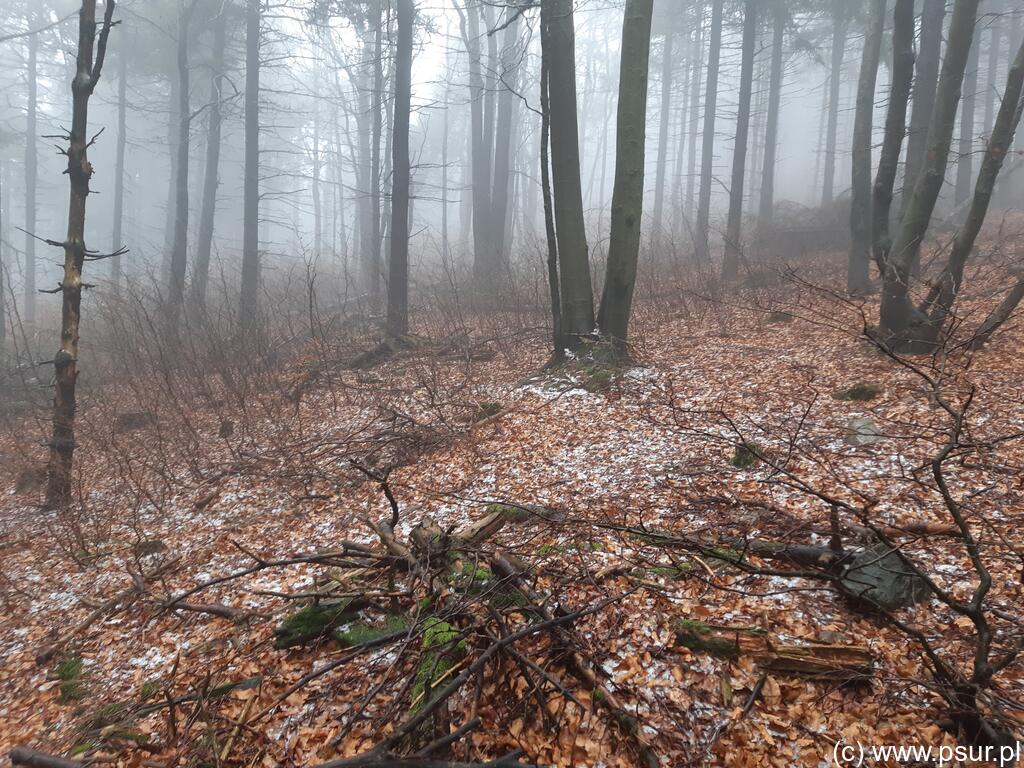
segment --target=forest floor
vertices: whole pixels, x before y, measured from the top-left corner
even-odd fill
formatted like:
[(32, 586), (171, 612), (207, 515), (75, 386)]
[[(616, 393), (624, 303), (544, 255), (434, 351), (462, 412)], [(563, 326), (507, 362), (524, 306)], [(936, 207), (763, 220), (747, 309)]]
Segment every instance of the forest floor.
[[(451, 729), (474, 716), (482, 721), (454, 755), (483, 761), (520, 748), (531, 763), (586, 766), (635, 766), (638, 743), (648, 744), (664, 765), (829, 765), (836, 743), (939, 745), (953, 741), (936, 723), (945, 716), (919, 649), (890, 624), (851, 605), (825, 584), (785, 575), (752, 575), (722, 559), (665, 546), (664, 535), (711, 543), (750, 538), (827, 545), (830, 508), (820, 496), (872, 500), (877, 524), (947, 523), (941, 503), (913, 473), (940, 445), (947, 426), (919, 376), (865, 341), (859, 311), (809, 287), (792, 286), (784, 303), (744, 293), (724, 309), (688, 300), (681, 311), (647, 301), (638, 310), (636, 364), (622, 372), (582, 365), (544, 374), (545, 340), (540, 333), (481, 343), (477, 356), (405, 353), (376, 368), (354, 371), (308, 364), (279, 375), (273, 392), (234, 389), (196, 402), (178, 390), (162, 393), (154, 420), (116, 431), (110, 426), (136, 395), (91, 392), (82, 401), (81, 472), (84, 503), (64, 513), (40, 512), (37, 488), (14, 493), (17, 475), (41, 458), (39, 447), (4, 437), (0, 505), (0, 752), (20, 743), (55, 753), (97, 756), (117, 765), (311, 765), (366, 750), (393, 732), (410, 707), (404, 682), (417, 675), (419, 641), (373, 648), (351, 656), (334, 640), (277, 650), (273, 630), (297, 606), (294, 595), (319, 590), (327, 567), (309, 562), (270, 567), (205, 588), (188, 599), (200, 606), (230, 606), (245, 617), (163, 608), (173, 594), (272, 559), (337, 549), (343, 540), (375, 547), (378, 538), (365, 522), (392, 516), (382, 490), (351, 463), (394, 468), (387, 481), (400, 510), (399, 537), (428, 517), (450, 531), (484, 517), (490, 504), (541, 505), (545, 511), (504, 526), (487, 546), (528, 565), (531, 588), (568, 613), (618, 597), (571, 626), (577, 649), (641, 727), (632, 736), (611, 720), (595, 691), (566, 674), (551, 643), (529, 636), (518, 647), (554, 680), (539, 702), (510, 656), (486, 670), (447, 703)], [(1020, 466), (1020, 444), (1009, 442), (951, 469), (954, 494), (983, 502), (1000, 534), (987, 535), (995, 581), (990, 602), (1011, 617), (1023, 617), (1019, 553), (1024, 529), (1024, 476), (1007, 468)], [(864, 646), (875, 662), (872, 679), (848, 685), (763, 670), (753, 655), (714, 654), (686, 647), (679, 630), (693, 621), (755, 629), (772, 643)], [(956, 389), (973, 382), (972, 428), (984, 436), (1013, 432), (1024, 422), (1024, 324), (1017, 322), (957, 371)], [(940, 536), (915, 536), (905, 544), (954, 593), (970, 589), (975, 578), (962, 548)], [(904, 622), (922, 628), (949, 659), (966, 663), (972, 629), (931, 604), (899, 610)], [(996, 689), (1005, 702), (1024, 700), (1024, 665), (1019, 660), (1000, 673)], [(742, 443), (784, 460), (790, 474), (780, 474), (773, 461), (744, 461)], [(879, 390), (865, 402), (835, 396), (861, 383)], [(282, 698), (301, 677), (339, 659), (339, 665)], [(870, 420), (870, 441), (849, 440), (854, 419)], [(424, 611), (403, 603), (413, 626), (423, 627)], [(62, 647), (44, 664), (35, 657), (57, 641)], [(104, 604), (124, 589), (131, 597)]]

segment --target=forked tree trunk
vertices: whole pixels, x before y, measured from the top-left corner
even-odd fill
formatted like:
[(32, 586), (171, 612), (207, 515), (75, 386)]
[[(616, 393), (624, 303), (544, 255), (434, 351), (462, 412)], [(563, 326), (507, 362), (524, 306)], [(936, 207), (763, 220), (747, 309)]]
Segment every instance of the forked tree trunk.
[(605, 281), (598, 319), (598, 326), (602, 334), (610, 338), (619, 354), (625, 353), (638, 261), (643, 209), (645, 150), (645, 130), (647, 107), (648, 77), (653, 0), (627, 0), (624, 12), (617, 114), (616, 165), (612, 202), (611, 227)]
[(954, 190), (955, 196), (954, 204), (958, 206), (969, 200), (974, 173), (973, 151), (975, 138), (977, 95), (979, 79), (980, 43), (980, 35), (975, 35), (967, 65), (963, 86), (963, 98), (961, 104), (960, 132), (958, 146), (958, 158)]
[(722, 266), (722, 279), (726, 282), (734, 281), (738, 275), (739, 264), (742, 254), (742, 226), (745, 168), (751, 109), (752, 86), (757, 26), (757, 0), (746, 0), (744, 7), (744, 22), (738, 114), (733, 157), (733, 164), (724, 258)]
[(833, 25), (833, 33), (831, 51), (831, 67), (829, 83), (828, 119), (826, 133), (822, 196), (822, 207), (832, 205), (834, 194), (841, 78), (849, 23), (849, 12), (847, 8), (847, 0), (834, 0)]
[(945, 178), (967, 62), (970, 52), (980, 0), (957, 0), (950, 25), (946, 56), (943, 62), (930, 129), (925, 162), (905, 211), (902, 222), (886, 266), (880, 316), (880, 327), (894, 346), (912, 345), (915, 335), (925, 330), (925, 320), (910, 302), (909, 295), (912, 267), (916, 262)]
[(941, 60), (941, 50), (946, 9), (946, 0), (925, 0), (921, 16), (919, 52), (917, 59), (912, 95), (913, 105), (908, 137), (903, 189), (903, 206), (904, 211), (912, 195), (920, 170), (924, 163), (928, 140), (928, 132), (934, 106)]
[(765, 145), (758, 214), (761, 224), (770, 225), (774, 217), (774, 193), (777, 158), (778, 131), (783, 75), (783, 54), (786, 24), (788, 17), (787, 8), (781, 0), (777, 0), (774, 10), (773, 25), (773, 46), (771, 64)]
[(549, 90), (551, 97), (551, 141), (554, 208), (558, 243), (563, 340), (570, 349), (578, 348), (591, 336), (594, 329), (594, 306), (582, 198), (576, 88), (575, 41), (573, 10), (573, 0), (550, 0), (541, 5), (541, 13), (548, 30)]
[(408, 273), (410, 186), (410, 154), (409, 145), (413, 32), (415, 13), (414, 0), (397, 0), (397, 42), (394, 87), (394, 104), (392, 152), (391, 236), (387, 291), (387, 326), (390, 334), (397, 337), (408, 333)]
[(177, 164), (175, 206), (175, 222), (171, 258), (167, 313), (169, 333), (176, 333), (183, 306), (187, 261), (187, 242), (189, 218), (189, 166), (191, 113), (190, 100), (190, 81), (188, 41), (192, 9), (194, 5), (185, 0), (179, 0), (179, 17), (177, 47), (178, 107)]
[(1005, 92), (979, 172), (972, 201), (963, 226), (957, 234), (947, 264), (921, 309), (928, 315), (929, 325), (935, 337), (942, 328), (952, 308), (961, 286), (965, 267), (987, 214), (998, 176), (1011, 149), (1024, 107), (1024, 44), (1018, 51), (1009, 72)]
[[(33, 34), (28, 37), (27, 83), (28, 89), (26, 111), (25, 190), (25, 239), (24, 316), (26, 324), (31, 328), (35, 326), (37, 297), (36, 280), (36, 243), (38, 156), (37, 136), (38, 84), (38, 34)], [(30, 14), (27, 22), (32, 25), (34, 16)]]
[(914, 41), (915, 27), (914, 0), (896, 0), (894, 12), (892, 81), (882, 149), (872, 195), (872, 241), (875, 260), (882, 273), (891, 246), (890, 223), (892, 203), (900, 156), (906, 129), (907, 108), (914, 72)]
[(662, 53), (661, 90), (661, 103), (659, 119), (659, 136), (656, 169), (655, 191), (652, 215), (652, 228), (655, 238), (661, 238), (663, 234), (665, 189), (668, 164), (669, 129), (671, 121), (671, 114), (673, 79), (673, 59), (674, 37), (671, 27), (665, 32)]
[(721, 49), (723, 8), (724, 0), (713, 0), (710, 39), (708, 52), (707, 77), (704, 104), (704, 116), (702, 136), (702, 157), (696, 232), (696, 257), (702, 263), (707, 263), (710, 259), (710, 209), (713, 175), (715, 129)]
[(871, 0), (867, 34), (865, 40), (859, 79), (852, 150), (852, 185), (850, 223), (851, 227), (851, 244), (848, 257), (847, 290), (850, 295), (864, 295), (870, 288), (869, 263), (872, 241), (871, 223), (872, 219), (871, 181), (872, 171), (872, 136), (875, 95), (885, 17), (886, 0)]
[(125, 190), (125, 163), (127, 140), (127, 127), (126, 123), (127, 97), (126, 93), (128, 64), (127, 50), (120, 52), (118, 79), (118, 134), (116, 148), (116, 159), (114, 185), (113, 218), (113, 233), (112, 242), (115, 254), (111, 259), (111, 278), (114, 294), (119, 293), (122, 273), (121, 257), (119, 252), (123, 245), (124, 194)]
[(239, 316), (243, 334), (254, 332), (259, 312), (260, 257), (259, 252), (259, 167), (260, 163), (259, 130), (260, 52), (261, 0), (248, 0), (246, 19), (246, 62), (244, 140), (243, 232), (242, 273)]
[(83, 286), (82, 271), (87, 254), (85, 239), (86, 209), (93, 169), (87, 156), (90, 143), (88, 123), (89, 102), (101, 75), (116, 0), (106, 0), (104, 18), (99, 27), (96, 22), (96, 0), (82, 0), (79, 21), (76, 73), (72, 81), (72, 123), (66, 152), (68, 160), (67, 173), (70, 187), (67, 236), (64, 242), (64, 272), (60, 288), (62, 303), (60, 347), (54, 358), (55, 382), (46, 503), (51, 509), (69, 505), (72, 497), (72, 477), (75, 440), (76, 385), (78, 370), (80, 312)]
[(218, 186), (223, 116), (221, 103), (225, 61), (226, 33), (226, 11), (221, 11), (215, 22), (212, 66), (213, 70), (210, 87), (208, 123), (203, 194), (192, 286), (192, 296), (195, 306), (199, 308), (205, 307), (213, 240)]

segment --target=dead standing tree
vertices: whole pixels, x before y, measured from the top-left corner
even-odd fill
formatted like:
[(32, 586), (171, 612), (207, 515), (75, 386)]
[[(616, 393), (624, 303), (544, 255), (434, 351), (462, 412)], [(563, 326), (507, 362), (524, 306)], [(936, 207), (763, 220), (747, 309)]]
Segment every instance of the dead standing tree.
[(72, 81), (73, 117), (70, 133), (62, 137), (69, 145), (62, 153), (68, 158), (67, 172), (70, 188), (67, 236), (63, 243), (49, 242), (64, 249), (64, 276), (57, 290), (62, 296), (61, 343), (54, 359), (55, 387), (53, 414), (53, 431), (50, 447), (46, 504), (51, 508), (67, 505), (71, 496), (73, 457), (75, 446), (74, 427), (81, 299), (83, 289), (89, 287), (81, 281), (84, 262), (109, 256), (88, 251), (85, 242), (86, 209), (93, 169), (88, 159), (88, 150), (97, 138), (87, 136), (89, 101), (101, 76), (116, 0), (106, 0), (103, 22), (96, 25), (96, 0), (82, 0), (79, 18), (79, 31), (76, 72)]

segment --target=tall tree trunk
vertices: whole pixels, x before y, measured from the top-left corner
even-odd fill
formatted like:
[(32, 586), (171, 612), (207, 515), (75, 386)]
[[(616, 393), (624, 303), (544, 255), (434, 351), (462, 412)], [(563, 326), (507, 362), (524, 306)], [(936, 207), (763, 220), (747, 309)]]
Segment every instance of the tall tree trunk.
[(170, 275), (176, 219), (177, 194), (178, 186), (177, 182), (179, 169), (178, 162), (179, 154), (177, 145), (181, 116), (179, 111), (180, 105), (180, 80), (176, 71), (169, 73), (167, 139), (169, 170), (167, 200), (165, 211), (165, 223), (160, 280)]
[(710, 209), (713, 175), (715, 127), (721, 50), (723, 8), (724, 0), (713, 0), (710, 38), (708, 56), (702, 140), (702, 155), (696, 235), (696, 255), (699, 262), (706, 263), (710, 260), (709, 238), (710, 234)]
[(505, 30), (501, 58), (501, 90), (498, 102), (497, 127), (494, 150), (494, 166), (491, 195), (489, 263), (485, 265), (482, 288), (486, 292), (493, 293), (497, 291), (501, 279), (508, 265), (507, 227), (509, 216), (509, 196), (511, 179), (512, 143), (518, 99), (515, 92), (518, 88), (518, 59), (519, 13), (515, 8), (509, 8), (511, 17)]
[(847, 0), (834, 0), (833, 9), (833, 32), (831, 52), (831, 65), (829, 87), (828, 120), (827, 124), (822, 191), (822, 207), (832, 205), (834, 197), (840, 93), (843, 67), (849, 22), (849, 12), (847, 8)]
[(760, 193), (759, 218), (762, 224), (770, 225), (774, 217), (774, 193), (777, 158), (778, 131), (783, 75), (783, 54), (786, 23), (788, 19), (788, 12), (784, 3), (777, 0), (774, 8), (773, 31), (773, 45), (771, 65), (764, 158)]
[(976, 35), (970, 52), (963, 84), (963, 97), (961, 105), (960, 131), (958, 145), (958, 159), (954, 189), (955, 195), (954, 203), (957, 207), (968, 200), (974, 178), (974, 162), (973, 153), (975, 136), (977, 96), (979, 77), (979, 68), (981, 41), (980, 35)]
[(926, 233), (945, 179), (967, 63), (972, 45), (979, 0), (956, 0), (949, 32), (947, 48), (937, 90), (925, 160), (912, 195), (908, 203), (886, 267), (879, 325), (895, 345), (902, 345), (915, 331), (922, 328), (925, 320), (910, 302), (908, 293), (913, 265), (917, 262), (921, 244)]
[(701, 111), (700, 92), (702, 82), (704, 43), (704, 2), (697, 2), (697, 22), (694, 39), (690, 54), (691, 58), (691, 79), (689, 135), (686, 194), (686, 215), (692, 218), (695, 214), (696, 200), (696, 163)]
[(964, 270), (987, 214), (997, 179), (1013, 143), (1015, 133), (1019, 125), (1024, 104), (1024, 44), (1018, 51), (1009, 72), (999, 112), (981, 165), (970, 208), (963, 226), (956, 236), (947, 264), (921, 309), (929, 315), (929, 324), (934, 338), (942, 328), (960, 290)]
[(0, 363), (3, 363), (5, 348), (7, 324), (6, 295), (7, 276), (6, 272), (4, 227), (6, 223), (7, 180), (6, 176), (7, 162), (0, 160)]
[[(442, 260), (446, 262), (450, 255), (449, 218), (449, 149), (450, 127), (451, 97), (451, 80), (446, 77), (443, 116), (441, 172), (441, 211), (442, 215), (441, 230), (441, 246)], [(451, 55), (447, 53), (445, 71), (451, 72)]]
[(852, 182), (850, 221), (851, 233), (851, 244), (848, 256), (847, 290), (850, 295), (864, 295), (870, 288), (869, 266), (872, 242), (872, 137), (875, 95), (885, 18), (886, 0), (870, 0), (870, 13), (862, 58), (858, 87), (852, 150), (851, 178)]
[(246, 27), (246, 67), (244, 133), (243, 240), (240, 318), (243, 333), (249, 334), (254, 331), (259, 314), (260, 257), (259, 250), (259, 169), (260, 165), (259, 122), (261, 0), (247, 0)]
[(187, 265), (187, 245), (189, 214), (189, 167), (191, 111), (190, 102), (190, 81), (188, 41), (192, 10), (195, 6), (187, 0), (179, 0), (179, 17), (177, 47), (178, 107), (177, 164), (175, 207), (175, 221), (168, 296), (168, 325), (171, 332), (176, 332), (180, 314), (183, 308), (184, 291)]
[(882, 150), (872, 194), (872, 239), (874, 256), (880, 272), (884, 272), (884, 267), (891, 245), (890, 224), (894, 187), (898, 171), (899, 160), (906, 129), (907, 108), (914, 74), (914, 43), (915, 27), (914, 0), (896, 0), (894, 12), (892, 81)]
[(485, 113), (487, 100), (484, 84), (482, 56), (480, 42), (480, 11), (476, 4), (467, 0), (464, 15), (460, 9), (460, 25), (469, 57), (470, 102), (471, 110), (471, 162), (472, 178), (471, 201), (472, 205), (473, 267), (474, 282), (480, 287), (486, 284), (487, 269), (490, 205), (492, 160)]
[(192, 296), (196, 306), (200, 308), (205, 307), (208, 286), (219, 181), (219, 167), (223, 119), (222, 104), (222, 87), (224, 76), (227, 14), (222, 10), (214, 24), (213, 67), (210, 88), (203, 194), (192, 286)]
[(920, 170), (924, 164), (928, 141), (928, 133), (934, 107), (941, 60), (941, 50), (946, 9), (946, 0), (925, 0), (921, 16), (920, 41), (912, 94), (912, 112), (908, 136), (902, 200), (904, 210), (912, 195)]
[(372, 124), (371, 147), (370, 191), (372, 239), (368, 253), (369, 260), (364, 266), (364, 277), (372, 306), (376, 309), (380, 304), (380, 284), (382, 268), (382, 223), (381, 210), (382, 204), (381, 193), (382, 181), (381, 139), (383, 131), (384, 90), (383, 51), (383, 30), (385, 23), (382, 2), (377, 2), (377, 27), (375, 33), (373, 67)]
[(594, 305), (584, 218), (580, 174), (580, 157), (575, 74), (575, 43), (573, 0), (550, 0), (541, 6), (542, 22), (547, 25), (549, 48), (544, 52), (548, 60), (551, 101), (551, 141), (554, 208), (558, 243), (563, 337), (568, 348), (579, 348), (594, 330)]
[(96, 22), (96, 0), (82, 0), (79, 16), (78, 44), (75, 76), (72, 81), (72, 123), (66, 152), (68, 160), (67, 172), (70, 187), (67, 236), (64, 242), (64, 273), (60, 288), (62, 299), (61, 334), (60, 346), (54, 358), (55, 382), (46, 503), (50, 509), (66, 506), (71, 502), (73, 462), (75, 443), (76, 382), (78, 373), (80, 312), (83, 286), (82, 270), (87, 254), (85, 239), (86, 209), (93, 170), (88, 158), (90, 141), (88, 123), (89, 102), (101, 75), (116, 0), (106, 0), (104, 18), (99, 27)]
[(114, 184), (113, 219), (113, 232), (112, 243), (115, 254), (111, 259), (111, 277), (114, 294), (118, 293), (120, 289), (122, 270), (120, 251), (124, 244), (123, 229), (125, 181), (125, 164), (127, 141), (127, 94), (128, 50), (120, 51), (118, 79), (118, 134), (116, 148), (116, 160)]
[(988, 55), (986, 85), (984, 101), (985, 105), (984, 122), (984, 137), (990, 137), (993, 128), (995, 115), (995, 105), (997, 93), (997, 85), (1002, 39), (1002, 31), (999, 26), (993, 25), (990, 30), (989, 57)]
[[(28, 89), (26, 120), (25, 182), (25, 251), (24, 316), (26, 324), (31, 328), (35, 326), (37, 294), (36, 283), (36, 243), (38, 159), (37, 113), (38, 109), (38, 34), (33, 34), (28, 37), (27, 81)], [(30, 13), (28, 21), (30, 25), (34, 23), (34, 16)]]
[[(642, 224), (648, 79), (653, 0), (627, 0), (624, 12), (617, 114), (616, 159), (608, 258), (603, 292), (598, 318), (598, 326), (602, 334), (610, 338), (620, 354), (625, 354), (632, 300), (635, 286)], [(662, 120), (667, 122), (669, 114), (664, 114)]]
[(410, 153), (409, 146), (413, 33), (415, 14), (414, 0), (397, 0), (397, 42), (394, 87), (394, 105), (392, 155), (391, 237), (387, 297), (387, 325), (389, 333), (395, 337), (408, 334), (408, 276), (410, 185)]
[[(319, 96), (314, 96), (312, 148), (312, 176), (311, 191), (313, 203), (314, 223), (314, 257), (319, 258), (323, 249), (323, 204), (321, 190), (321, 171), (322, 167), (320, 117), (320, 101)], [(317, 66), (314, 76), (314, 93), (319, 95), (319, 67)]]
[[(665, 186), (668, 164), (669, 131), (671, 120), (673, 77), (673, 63), (674, 35), (670, 26), (665, 33), (662, 54), (661, 89), (661, 103), (659, 119), (659, 133), (656, 170), (655, 191), (652, 215), (652, 230), (656, 238), (662, 238), (664, 226), (663, 217), (665, 194)], [(620, 92), (621, 90), (621, 73), (620, 75)]]
[(757, 27), (757, 0), (745, 0), (740, 86), (737, 123), (734, 146), (732, 175), (729, 196), (730, 202), (728, 216), (724, 258), (722, 266), (722, 279), (727, 282), (734, 281), (738, 275), (739, 264), (742, 254), (742, 227), (745, 169), (751, 110), (752, 87)]
[(540, 149), (541, 171), (541, 180), (547, 253), (546, 263), (552, 315), (553, 362), (557, 364), (565, 360), (566, 343), (562, 329), (562, 320), (557, 240), (552, 195), (550, 164), (550, 92), (549, 68), (551, 44), (547, 19), (542, 9), (540, 25), (541, 45), (540, 103), (541, 107), (541, 144)]

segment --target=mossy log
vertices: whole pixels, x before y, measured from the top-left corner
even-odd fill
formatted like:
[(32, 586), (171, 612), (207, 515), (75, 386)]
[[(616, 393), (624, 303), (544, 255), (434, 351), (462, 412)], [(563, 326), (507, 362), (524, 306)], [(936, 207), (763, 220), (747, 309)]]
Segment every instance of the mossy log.
[(351, 600), (347, 598), (339, 601), (314, 603), (287, 617), (274, 631), (274, 648), (283, 649), (302, 645), (327, 635), (336, 629), (357, 619), (359, 610), (370, 605), (367, 600), (355, 598)]
[(826, 679), (847, 682), (871, 678), (873, 668), (873, 656), (866, 646), (821, 644), (791, 645), (776, 643), (765, 629), (749, 626), (714, 625), (691, 619), (679, 619), (674, 625), (677, 643), (693, 651), (729, 657), (748, 656), (754, 659), (762, 669), (776, 674), (815, 679)]

